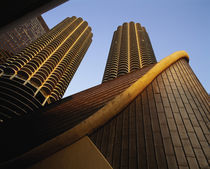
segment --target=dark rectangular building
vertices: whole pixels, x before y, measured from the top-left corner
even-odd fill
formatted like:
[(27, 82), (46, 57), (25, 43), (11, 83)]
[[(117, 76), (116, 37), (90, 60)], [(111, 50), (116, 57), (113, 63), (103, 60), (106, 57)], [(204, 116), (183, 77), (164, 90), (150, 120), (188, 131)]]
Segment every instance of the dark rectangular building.
[(16, 54), (26, 47), (27, 46), (32, 42), (45, 33), (49, 31), (49, 29), (47, 25), (41, 16), (37, 16), (39, 17), (33, 18), (29, 20), (23, 24), (20, 24), (6, 32), (0, 34), (0, 49), (1, 49), (10, 53)]

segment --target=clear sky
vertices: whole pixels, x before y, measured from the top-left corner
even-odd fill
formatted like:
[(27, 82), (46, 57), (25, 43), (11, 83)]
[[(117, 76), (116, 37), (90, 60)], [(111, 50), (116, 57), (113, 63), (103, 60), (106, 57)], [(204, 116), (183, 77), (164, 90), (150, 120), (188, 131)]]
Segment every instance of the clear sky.
[(117, 28), (117, 26), (124, 24), (122, 23), (132, 21), (141, 23), (141, 25), (146, 27), (148, 33), (157, 59), (159, 61), (174, 52), (180, 50), (185, 50), (190, 55), (190, 65), (208, 93), (210, 93), (210, 0), (71, 0), (49, 11), (42, 15), (50, 29), (67, 17), (75, 16), (80, 17), (87, 21), (92, 29), (93, 35), (93, 41), (78, 69), (64, 96), (65, 97), (94, 86), (100, 84), (102, 79), (108, 55), (113, 33)]

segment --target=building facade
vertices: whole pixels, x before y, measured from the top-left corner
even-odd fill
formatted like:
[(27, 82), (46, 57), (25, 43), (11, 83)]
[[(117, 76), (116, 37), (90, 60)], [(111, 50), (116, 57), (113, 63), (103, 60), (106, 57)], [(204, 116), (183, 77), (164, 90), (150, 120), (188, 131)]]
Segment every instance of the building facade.
[(52, 9), (58, 6), (67, 1), (68, 0), (47, 0), (43, 1), (39, 0), (35, 0), (19, 1), (18, 3), (12, 4), (16, 7), (15, 8), (11, 8), (12, 1), (6, 0), (8, 1), (4, 1), (1, 6), (1, 13), (0, 11), (1, 16), (5, 16), (5, 9), (7, 13), (6, 16), (7, 17), (2, 17), (0, 25), (0, 33), (5, 32), (16, 27), (18, 25), (24, 24), (25, 23), (29, 21), (30, 19), (35, 18)]
[(87, 22), (82, 20), (82, 18), (70, 17), (72, 18), (67, 18), (47, 33), (42, 36), (28, 46), (19, 53), (8, 59), (7, 62), (0, 66), (0, 82), (2, 101), (0, 104), (1, 116), (1, 121), (10, 118), (24, 114), (26, 114), (43, 105), (59, 100), (63, 95), (66, 89), (84, 56), (92, 40), (91, 28), (89, 27)]
[(145, 28), (140, 25), (139, 23), (129, 22), (131, 23), (124, 23), (121, 27), (120, 25), (114, 33), (111, 45), (107, 62), (104, 74), (103, 81), (104, 82), (106, 81), (117, 77), (133, 71), (144, 67), (157, 62), (156, 61), (156, 60), (150, 40)]
[[(155, 61), (140, 68), (108, 80), (101, 84), (51, 104), (41, 110), (41, 113), (33, 114), (13, 123), (12, 127), (6, 127), (0, 128), (1, 137), (0, 142), (1, 149), (0, 156), (0, 167), (7, 168), (28, 167), (28, 169), (56, 168), (93, 169), (137, 169), (141, 168), (146, 169), (188, 169), (205, 169), (209, 168), (210, 153), (209, 150), (209, 120), (210, 109), (208, 93), (204, 89), (189, 65), (189, 55), (184, 51), (178, 51), (164, 58), (160, 61), (156, 63)], [(123, 62), (126, 71), (127, 66)]]
[(13, 56), (13, 53), (9, 52), (6, 50), (0, 49), (0, 65), (6, 62), (6, 60), (12, 56)]
[[(11, 55), (14, 55), (18, 53), (27, 46), (38, 38), (42, 35), (49, 31), (49, 29), (45, 22), (41, 16), (34, 18), (25, 22), (24, 24), (20, 24), (6, 32), (0, 34), (0, 49), (5, 51), (11, 53)], [(0, 64), (4, 63), (3, 62), (3, 59), (1, 59)]]
[[(209, 121), (210, 107), (207, 93), (199, 81), (189, 65), (187, 58), (181, 58), (162, 71), (130, 102), (112, 118), (94, 132), (89, 135), (93, 142), (109, 162), (113, 169), (137, 169), (141, 168), (150, 169), (154, 168), (163, 169), (174, 169), (178, 168), (199, 169), (205, 169), (209, 168), (209, 164), (210, 154), (208, 150), (209, 140), (209, 129), (208, 125)], [(152, 66), (148, 72), (144, 74), (146, 76), (145, 81), (139, 78), (138, 86), (133, 92), (130, 90), (126, 94), (130, 97), (142, 87), (150, 77), (150, 75), (155, 73), (160, 66), (161, 61), (157, 64)], [(118, 83), (118, 88), (122, 88), (132, 76), (138, 76), (136, 70), (136, 75), (128, 74), (124, 76), (128, 78)], [(116, 107), (112, 106), (112, 110), (120, 106), (120, 103), (125, 102), (122, 95)], [(109, 90), (115, 90), (114, 88)], [(143, 71), (143, 69), (138, 71)]]

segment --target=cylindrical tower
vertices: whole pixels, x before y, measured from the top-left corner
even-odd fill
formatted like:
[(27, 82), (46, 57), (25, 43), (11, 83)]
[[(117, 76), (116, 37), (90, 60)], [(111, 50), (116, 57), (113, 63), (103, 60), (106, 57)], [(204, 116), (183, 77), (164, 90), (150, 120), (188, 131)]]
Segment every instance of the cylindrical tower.
[(104, 73), (103, 82), (110, 80), (124, 74), (134, 71), (134, 70), (142, 68), (156, 62), (156, 60), (152, 47), (149, 37), (144, 27), (143, 27), (138, 23), (131, 22), (129, 23), (125, 23), (121, 26), (119, 26), (117, 30), (114, 33), (110, 50), (107, 62), (106, 68)]
[(50, 31), (42, 36), (23, 50), (18, 54), (8, 59), (6, 63), (0, 66), (0, 91), (1, 95), (0, 110), (0, 117), (1, 121), (30, 112), (42, 105), (58, 100), (62, 97), (67, 87), (78, 67), (92, 40), (91, 28), (89, 27), (87, 22), (82, 20), (82, 18), (71, 17), (66, 19), (57, 25)]

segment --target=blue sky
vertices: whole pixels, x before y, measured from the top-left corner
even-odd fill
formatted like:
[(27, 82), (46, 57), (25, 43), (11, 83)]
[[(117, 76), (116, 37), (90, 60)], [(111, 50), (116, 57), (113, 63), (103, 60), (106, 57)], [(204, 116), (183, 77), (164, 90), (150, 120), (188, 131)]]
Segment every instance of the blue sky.
[(210, 0), (129, 0), (71, 0), (47, 12), (42, 15), (50, 29), (67, 17), (75, 16), (80, 17), (87, 21), (92, 29), (93, 35), (93, 41), (78, 69), (64, 96), (65, 97), (94, 86), (100, 84), (102, 79), (105, 66), (113, 34), (117, 27), (125, 22), (129, 22), (132, 21), (141, 23), (142, 26), (145, 26), (150, 37), (155, 54), (158, 61), (178, 50), (185, 50), (190, 55), (190, 65), (207, 92), (210, 93)]

